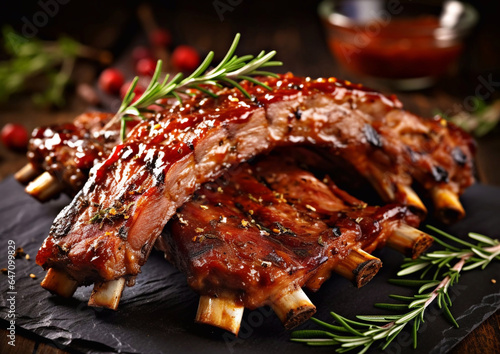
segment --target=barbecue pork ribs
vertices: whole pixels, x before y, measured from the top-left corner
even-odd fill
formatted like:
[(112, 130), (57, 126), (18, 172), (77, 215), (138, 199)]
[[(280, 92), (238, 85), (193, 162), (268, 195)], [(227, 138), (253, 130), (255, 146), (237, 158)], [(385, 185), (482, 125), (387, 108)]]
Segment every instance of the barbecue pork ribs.
[[(168, 259), (187, 275), (188, 284), (201, 295), (196, 321), (225, 329), (237, 334), (243, 309), (270, 305), (286, 327), (291, 328), (303, 322), (314, 313), (315, 308), (301, 288), (305, 286), (315, 292), (333, 271), (353, 280), (358, 287), (367, 283), (377, 272), (382, 262), (367, 253), (385, 245), (404, 244), (411, 255), (416, 256), (430, 245), (433, 239), (408, 225), (418, 225), (419, 219), (404, 206), (394, 204), (381, 207), (372, 207), (342, 191), (327, 177), (322, 182), (311, 173), (298, 167), (298, 162), (286, 153), (264, 158), (256, 164), (242, 164), (226, 173), (214, 182), (205, 183), (194, 195), (193, 200), (180, 207), (156, 245), (164, 251)], [(400, 232), (415, 235), (412, 240), (401, 239)], [(225, 311), (233, 316), (224, 316)]]
[(37, 263), (50, 271), (42, 284), (50, 290), (70, 297), (78, 285), (95, 283), (95, 294), (110, 294), (118, 300), (125, 281), (132, 283), (165, 225), (175, 213), (203, 183), (213, 181), (230, 168), (279, 147), (309, 146), (321, 151), (324, 157), (348, 166), (371, 183), (385, 201), (407, 204), (415, 212), (425, 214), (425, 207), (410, 186), (415, 182), (433, 198), (436, 208), (445, 219), (455, 219), (465, 214), (457, 198), (473, 181), (472, 158), (474, 147), (471, 138), (459, 129), (441, 119), (422, 119), (403, 110), (398, 100), (334, 78), (313, 80), (286, 74), (276, 78), (262, 78), (272, 91), (248, 82), (241, 83), (253, 98), (249, 99), (235, 89), (220, 89), (217, 98), (196, 95), (137, 124), (129, 133), (126, 142), (118, 145), (90, 171), (89, 178), (70, 204), (59, 214), (37, 256)]

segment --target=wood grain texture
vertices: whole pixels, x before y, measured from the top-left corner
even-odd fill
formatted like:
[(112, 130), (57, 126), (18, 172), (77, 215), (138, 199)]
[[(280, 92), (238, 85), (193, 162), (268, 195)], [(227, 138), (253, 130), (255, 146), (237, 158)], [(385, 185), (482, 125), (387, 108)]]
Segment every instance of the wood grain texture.
[(35, 341), (30, 340), (23, 337), (17, 334), (15, 340), (15, 346), (12, 346), (7, 343), (11, 340), (6, 336), (10, 333), (3, 328), (0, 331), (0, 352), (3, 353), (16, 354), (20, 354), (33, 353), (36, 345)]
[(473, 354), (500, 353), (500, 309), (479, 326), (454, 348), (452, 349), (451, 354), (460, 354), (464, 353)]

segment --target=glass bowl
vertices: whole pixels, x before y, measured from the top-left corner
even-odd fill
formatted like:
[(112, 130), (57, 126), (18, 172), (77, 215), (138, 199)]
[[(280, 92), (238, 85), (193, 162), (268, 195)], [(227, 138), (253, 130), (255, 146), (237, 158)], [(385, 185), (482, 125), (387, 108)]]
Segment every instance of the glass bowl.
[(330, 49), (340, 64), (355, 73), (376, 78), (398, 89), (417, 89), (431, 86), (436, 79), (446, 73), (459, 56), (463, 49), (463, 40), (477, 21), (478, 16), (476, 10), (470, 5), (457, 1), (367, 0), (326, 0), (319, 4), (319, 14), (327, 32), (327, 38)]

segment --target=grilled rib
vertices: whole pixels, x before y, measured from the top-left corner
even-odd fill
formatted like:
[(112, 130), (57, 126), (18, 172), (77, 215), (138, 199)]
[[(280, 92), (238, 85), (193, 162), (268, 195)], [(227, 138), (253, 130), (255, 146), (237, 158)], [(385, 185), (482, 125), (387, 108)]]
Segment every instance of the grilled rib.
[[(225, 174), (215, 182), (207, 183), (194, 195), (193, 200), (183, 205), (168, 225), (167, 230), (159, 240), (158, 247), (164, 251), (168, 259), (187, 275), (188, 284), (203, 297), (215, 299), (226, 298), (225, 307), (241, 306), (252, 309), (269, 304), (278, 314), (288, 329), (306, 320), (315, 310), (309, 301), (308, 313), (302, 313), (304, 304), (297, 305), (288, 301), (278, 301), (290, 294), (296, 294), (303, 286), (316, 291), (334, 270), (352, 279), (359, 274), (357, 285), (362, 286), (376, 274), (381, 264), (375, 257), (367, 258), (362, 250), (371, 251), (384, 245), (402, 225), (418, 225), (419, 219), (404, 206), (390, 205), (379, 207), (370, 207), (340, 189), (327, 178), (322, 182), (309, 172), (297, 167), (297, 161), (283, 154), (268, 157), (254, 165), (244, 164)], [(198, 315), (198, 322), (214, 324), (213, 314), (207, 320)], [(232, 325), (221, 324), (216, 320), (215, 325), (233, 331)], [(356, 262), (354, 255), (361, 253), (361, 260)], [(204, 311), (204, 304), (200, 301), (199, 313)], [(341, 266), (350, 255), (351, 263)], [(307, 297), (303, 294), (302, 298), (305, 302)], [(431, 238), (427, 236), (428, 246)]]
[(46, 269), (53, 268), (81, 284), (110, 281), (123, 277), (131, 279), (138, 274), (161, 230), (179, 207), (184, 204), (202, 183), (215, 180), (224, 170), (280, 146), (313, 145), (342, 160), (368, 179), (386, 200), (408, 202), (413, 179), (429, 191), (447, 191), (452, 195), (457, 195), (472, 182), (472, 158), (473, 148), (470, 137), (454, 126), (445, 126), (442, 120), (424, 120), (402, 110), (400, 102), (356, 85), (332, 79), (309, 80), (288, 74), (276, 79), (265, 79), (272, 91), (247, 83), (242, 84), (253, 97), (248, 100), (236, 89), (222, 89), (216, 99), (198, 96), (185, 100), (184, 104), (158, 114), (150, 120), (139, 123), (130, 133), (125, 143), (117, 146), (106, 160), (93, 168), (88, 181), (72, 202), (59, 214), (37, 257), (37, 262)]

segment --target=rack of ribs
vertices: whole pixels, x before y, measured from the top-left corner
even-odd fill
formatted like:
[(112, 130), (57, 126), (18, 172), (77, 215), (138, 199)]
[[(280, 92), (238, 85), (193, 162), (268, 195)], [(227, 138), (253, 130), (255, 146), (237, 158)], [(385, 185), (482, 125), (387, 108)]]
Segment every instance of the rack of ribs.
[[(116, 307), (125, 282), (132, 284), (166, 223), (203, 183), (215, 181), (224, 172), (256, 156), (269, 153), (275, 148), (293, 146), (309, 146), (322, 151), (323, 156), (346, 165), (370, 182), (385, 201), (405, 204), (417, 214), (424, 215), (427, 209), (411, 187), (416, 182), (433, 200), (436, 208), (444, 220), (454, 220), (465, 214), (457, 197), (473, 182), (472, 161), (474, 146), (471, 138), (459, 129), (441, 119), (422, 119), (403, 110), (398, 100), (334, 78), (313, 80), (286, 74), (279, 77), (261, 79), (271, 87), (271, 91), (248, 82), (241, 83), (253, 98), (248, 99), (235, 89), (220, 89), (217, 99), (199, 95), (185, 99), (183, 105), (176, 105), (136, 124), (129, 132), (126, 142), (116, 145), (108, 156), (102, 156), (91, 170), (87, 181), (70, 204), (59, 214), (37, 256), (37, 263), (49, 271), (42, 285), (51, 291), (70, 297), (78, 285), (95, 283), (95, 294), (108, 294), (115, 299), (108, 307)], [(35, 178), (35, 173), (24, 179)]]
[(242, 164), (226, 173), (214, 182), (205, 183), (194, 195), (192, 200), (180, 207), (157, 243), (157, 247), (165, 252), (166, 258), (187, 275), (189, 285), (201, 295), (196, 321), (219, 327), (237, 334), (244, 308), (254, 309), (269, 304), (288, 330), (306, 320), (315, 312), (315, 308), (301, 288), (305, 287), (315, 291), (329, 278), (332, 271), (352, 280), (357, 287), (364, 286), (378, 271), (383, 262), (368, 253), (387, 244), (415, 258), (432, 243), (432, 238), (412, 227), (418, 225), (420, 219), (411, 213), (407, 207), (395, 204), (378, 207), (369, 206), (341, 190), (326, 176), (322, 182), (311, 173), (297, 166), (298, 162), (287, 152), (267, 157), (255, 164)]

